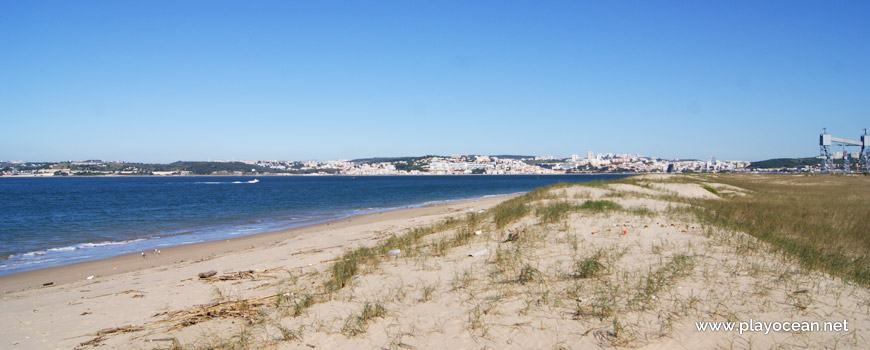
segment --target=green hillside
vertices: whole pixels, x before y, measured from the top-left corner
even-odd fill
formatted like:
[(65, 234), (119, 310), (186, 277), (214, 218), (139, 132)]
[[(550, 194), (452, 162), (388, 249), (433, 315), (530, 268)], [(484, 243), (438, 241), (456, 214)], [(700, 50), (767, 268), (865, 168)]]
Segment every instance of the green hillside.
[[(804, 158), (781, 158), (765, 160), (764, 161), (752, 162), (749, 168), (759, 169), (774, 168), (792, 168), (813, 165), (817, 166), (821, 164), (821, 159), (814, 157), (808, 157)], [(842, 164), (844, 160), (840, 159), (835, 159), (834, 164)]]

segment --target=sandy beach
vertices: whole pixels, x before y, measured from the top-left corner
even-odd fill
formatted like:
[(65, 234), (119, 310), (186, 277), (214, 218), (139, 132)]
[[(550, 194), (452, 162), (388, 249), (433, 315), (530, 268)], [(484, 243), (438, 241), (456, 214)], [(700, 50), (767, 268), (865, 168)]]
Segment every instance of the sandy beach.
[[(557, 186), (523, 196), (499, 197), (365, 215), (310, 227), (168, 249), (144, 258), (138, 254), (2, 277), (0, 336), (4, 347), (15, 349), (74, 348), (163, 349), (360, 349), (572, 349), (603, 348), (691, 349), (704, 348), (861, 348), (870, 347), (870, 289), (802, 266), (749, 235), (702, 224), (685, 212), (687, 200), (746, 195), (749, 190), (719, 183), (674, 181), (668, 176), (641, 176), (632, 183)], [(698, 331), (698, 322), (846, 322), (840, 331)], [(199, 272), (216, 271), (214, 276), (200, 279)]]
[(0, 326), (0, 337), (6, 346), (27, 349), (57, 348), (62, 349), (73, 348), (100, 329), (147, 322), (155, 311), (189, 307), (211, 299), (212, 285), (198, 282), (197, 273), (215, 270), (222, 273), (253, 270), (260, 279), (273, 279), (295, 269), (320, 266), (334, 258), (339, 252), (421, 225), (426, 225), (449, 216), (463, 215), (472, 210), (486, 209), (510, 196), (503, 196), (368, 214), (292, 229), (162, 249), (159, 254), (148, 251), (144, 259), (139, 253), (21, 273), (0, 277), (0, 312), (3, 316)]

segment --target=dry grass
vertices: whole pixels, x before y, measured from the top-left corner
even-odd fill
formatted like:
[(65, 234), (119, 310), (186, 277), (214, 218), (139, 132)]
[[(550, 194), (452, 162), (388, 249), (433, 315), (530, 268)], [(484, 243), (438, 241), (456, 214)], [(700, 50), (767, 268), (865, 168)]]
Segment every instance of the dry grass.
[(870, 285), (870, 176), (810, 176), (802, 175), (788, 176), (716, 175), (711, 177), (714, 181), (752, 190), (747, 196), (735, 196), (722, 200), (705, 200), (696, 202), (696, 213), (701, 219), (721, 227), (744, 231), (795, 257), (806, 267), (823, 270), (830, 273), (864, 285)]

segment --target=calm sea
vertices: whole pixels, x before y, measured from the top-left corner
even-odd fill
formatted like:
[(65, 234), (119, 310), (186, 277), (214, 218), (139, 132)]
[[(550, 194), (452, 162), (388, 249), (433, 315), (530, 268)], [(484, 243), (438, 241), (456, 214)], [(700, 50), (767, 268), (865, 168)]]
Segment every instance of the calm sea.
[(115, 256), (127, 253), (284, 229), (372, 212), (419, 206), (443, 202), (522, 192), (557, 182), (589, 181), (618, 178), (626, 175), (577, 175), (539, 176), (510, 175), (506, 176), (390, 176), (358, 177), (341, 176), (285, 177), (260, 177), (258, 183), (248, 183), (252, 177), (128, 177), (70, 178), (0, 178), (0, 275)]

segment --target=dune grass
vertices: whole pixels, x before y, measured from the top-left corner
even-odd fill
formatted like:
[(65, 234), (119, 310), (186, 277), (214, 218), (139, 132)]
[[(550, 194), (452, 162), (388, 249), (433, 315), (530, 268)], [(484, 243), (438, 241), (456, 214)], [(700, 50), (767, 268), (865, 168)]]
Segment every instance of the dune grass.
[(714, 181), (751, 190), (747, 196), (732, 196), (725, 200), (702, 200), (695, 203), (695, 212), (699, 218), (718, 226), (746, 232), (797, 258), (804, 267), (822, 270), (834, 275), (865, 285), (870, 285), (870, 177), (858, 175), (853, 176), (831, 175), (772, 175), (760, 176), (739, 175), (712, 175), (708, 177)]
[(571, 184), (563, 183), (558, 183), (553, 185), (539, 188), (519, 196), (503, 202), (490, 210), (495, 224), (496, 228), (502, 228), (526, 216), (531, 213), (531, 208), (527, 205), (534, 201), (555, 197), (548, 192), (553, 189), (571, 186)]
[(717, 196), (721, 196), (719, 192), (714, 188), (708, 185), (703, 184), (702, 187), (703, 188), (709, 192)]
[(561, 201), (550, 203), (546, 205), (540, 205), (535, 208), (535, 213), (543, 223), (555, 223), (560, 222), (566, 218), (569, 213), (586, 210), (596, 212), (602, 212), (612, 210), (622, 210), (623, 208), (617, 203), (607, 200), (588, 200), (579, 205), (565, 201)]

